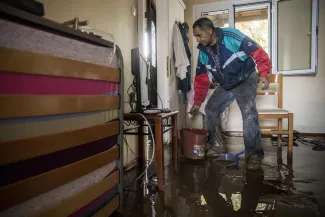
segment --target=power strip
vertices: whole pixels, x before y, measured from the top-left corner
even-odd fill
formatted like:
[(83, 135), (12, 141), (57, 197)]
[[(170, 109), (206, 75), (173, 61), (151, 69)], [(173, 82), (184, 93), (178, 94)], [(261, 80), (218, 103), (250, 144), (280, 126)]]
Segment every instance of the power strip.
[(143, 113), (146, 114), (157, 114), (161, 113), (161, 111), (156, 109), (150, 110), (149, 108), (148, 110), (144, 110)]

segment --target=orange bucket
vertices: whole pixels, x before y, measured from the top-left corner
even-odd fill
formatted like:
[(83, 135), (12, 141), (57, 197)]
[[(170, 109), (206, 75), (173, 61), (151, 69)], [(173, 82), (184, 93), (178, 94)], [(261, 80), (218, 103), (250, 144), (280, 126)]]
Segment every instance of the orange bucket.
[(181, 138), (182, 152), (185, 157), (188, 158), (196, 160), (199, 159), (203, 159), (205, 156), (206, 144), (208, 137), (208, 131), (204, 129), (196, 129), (184, 128), (182, 129), (181, 130)]

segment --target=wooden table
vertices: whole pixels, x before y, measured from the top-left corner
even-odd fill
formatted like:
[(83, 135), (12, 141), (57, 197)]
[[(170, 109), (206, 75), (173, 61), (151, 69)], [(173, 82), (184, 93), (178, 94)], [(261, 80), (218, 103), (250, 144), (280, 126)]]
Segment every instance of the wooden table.
[[(168, 113), (164, 113), (153, 115), (143, 114), (149, 122), (150, 120), (154, 122), (154, 129), (153, 133), (155, 138), (156, 147), (155, 151), (157, 176), (158, 186), (159, 191), (163, 191), (164, 187), (164, 161), (163, 138), (163, 134), (171, 130), (172, 130), (172, 160), (174, 168), (178, 167), (177, 166), (178, 148), (178, 132), (177, 119), (178, 111)], [(129, 131), (125, 131), (124, 134), (129, 135), (138, 135), (138, 159), (141, 164), (143, 161), (144, 148), (144, 144), (143, 135), (148, 135), (143, 132), (143, 122), (144, 120), (142, 116), (136, 113), (124, 113), (124, 121), (137, 121), (139, 125), (137, 133), (130, 133)], [(163, 125), (163, 121), (170, 118), (171, 118), (171, 125)], [(163, 130), (165, 126), (167, 129)]]

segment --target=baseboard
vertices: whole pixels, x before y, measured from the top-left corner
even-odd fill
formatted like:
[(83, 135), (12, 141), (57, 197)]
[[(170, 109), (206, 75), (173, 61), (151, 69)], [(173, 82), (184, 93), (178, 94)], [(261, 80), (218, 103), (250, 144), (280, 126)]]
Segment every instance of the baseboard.
[[(325, 139), (325, 133), (305, 133), (297, 132), (297, 135), (302, 136), (318, 137), (324, 137)], [(242, 137), (243, 135), (243, 131), (227, 131), (224, 133), (228, 136), (237, 136)], [(263, 135), (261, 136), (267, 138), (273, 136), (271, 135)]]
[[(226, 131), (225, 134), (226, 136), (237, 137), (243, 137), (243, 131)], [(272, 136), (270, 135), (262, 135), (263, 138), (269, 138)]]
[(303, 136), (318, 137), (324, 137), (325, 139), (325, 133), (299, 133), (299, 136)]

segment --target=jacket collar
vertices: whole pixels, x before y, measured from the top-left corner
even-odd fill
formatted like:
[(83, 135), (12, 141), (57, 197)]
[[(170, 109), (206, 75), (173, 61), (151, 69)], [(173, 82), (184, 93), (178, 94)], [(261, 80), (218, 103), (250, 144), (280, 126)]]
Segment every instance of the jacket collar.
[[(217, 27), (218, 28), (215, 28), (216, 35), (218, 39), (218, 42), (217, 43), (221, 45), (222, 43), (222, 41), (224, 34), (221, 28)], [(197, 48), (200, 50), (204, 50), (206, 49), (205, 46), (204, 46), (200, 44), (198, 44)]]

